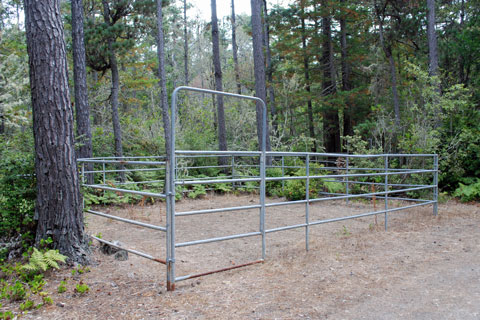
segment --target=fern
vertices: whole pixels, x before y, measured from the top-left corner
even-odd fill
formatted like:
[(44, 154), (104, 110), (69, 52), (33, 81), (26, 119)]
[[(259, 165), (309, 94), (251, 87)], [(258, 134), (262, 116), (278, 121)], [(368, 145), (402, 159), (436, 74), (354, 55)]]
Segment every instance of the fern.
[(59, 269), (58, 261), (65, 262), (67, 257), (59, 253), (58, 250), (48, 250), (43, 253), (37, 249), (35, 247), (27, 265), (26, 263), (22, 268), (27, 271), (32, 272), (36, 272), (45, 271), (50, 268)]
[(58, 250), (49, 250), (44, 253), (44, 255), (45, 263), (50, 267), (52, 268), (59, 269), (58, 261), (59, 262), (60, 261), (64, 263), (67, 257), (59, 253)]

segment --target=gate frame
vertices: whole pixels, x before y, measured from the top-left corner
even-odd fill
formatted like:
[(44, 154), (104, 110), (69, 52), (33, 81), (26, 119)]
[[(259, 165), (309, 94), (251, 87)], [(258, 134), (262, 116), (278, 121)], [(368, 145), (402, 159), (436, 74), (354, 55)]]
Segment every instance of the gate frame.
[[(167, 291), (174, 291), (176, 279), (175, 276), (175, 199), (175, 171), (176, 157), (175, 134), (176, 113), (178, 96), (179, 91), (188, 91), (211, 94), (255, 101), (256, 103), (257, 113), (260, 105), (262, 113), (262, 139), (260, 149), (261, 154), (260, 157), (260, 224), (259, 231), (262, 237), (262, 262), (265, 258), (265, 245), (266, 247), (264, 222), (265, 212), (265, 187), (266, 183), (265, 179), (266, 149), (266, 142), (267, 110), (265, 102), (261, 99), (256, 97), (218, 91), (185, 86), (180, 86), (175, 89), (172, 94), (171, 108), (170, 147), (170, 154), (167, 155), (166, 168), (166, 188), (165, 192), (166, 196), (167, 226), (166, 224), (167, 234), (166, 238), (167, 254), (166, 260), (167, 272)], [(232, 152), (225, 151), (225, 155)], [(247, 263), (250, 264), (257, 262)]]

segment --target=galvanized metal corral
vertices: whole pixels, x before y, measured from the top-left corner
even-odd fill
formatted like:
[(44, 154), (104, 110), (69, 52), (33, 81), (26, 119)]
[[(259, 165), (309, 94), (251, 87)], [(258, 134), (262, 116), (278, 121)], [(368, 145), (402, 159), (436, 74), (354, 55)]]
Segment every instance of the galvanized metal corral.
[[(271, 233), (300, 228), (305, 229), (305, 247), (309, 250), (309, 228), (316, 225), (375, 215), (383, 215), (387, 230), (389, 213), (420, 206), (433, 205), (433, 214), (438, 215), (438, 156), (434, 154), (386, 154), (364, 155), (299, 152), (282, 152), (266, 151), (266, 104), (261, 100), (254, 97), (189, 87), (179, 87), (172, 93), (171, 116), (171, 153), (166, 157), (121, 157), (78, 159), (81, 166), (84, 187), (138, 195), (145, 197), (165, 199), (166, 203), (167, 219), (165, 226), (154, 225), (130, 219), (123, 218), (90, 209), (85, 211), (91, 214), (166, 233), (166, 258), (154, 257), (150, 254), (127, 248), (122, 248), (132, 253), (166, 265), (167, 290), (175, 290), (175, 282), (233, 269), (261, 262), (266, 258), (266, 235)], [(179, 91), (187, 91), (212, 94), (250, 100), (261, 105), (263, 111), (262, 142), (260, 151), (207, 151), (175, 150), (175, 117)], [(258, 237), (261, 244), (261, 259), (212, 271), (177, 276), (175, 268), (177, 248), (242, 238)], [(183, 241), (176, 241), (175, 230), (175, 222), (176, 218), (188, 219), (188, 216), (237, 211), (241, 210), (258, 210), (258, 230), (254, 232), (231, 234), (226, 236)], [(207, 188), (215, 184), (229, 184), (233, 190), (248, 187), (258, 189), (258, 204), (177, 212), (175, 208), (176, 197), (192, 186), (202, 185)], [(310, 203), (343, 199), (348, 203), (349, 199), (372, 198), (383, 199), (383, 209), (352, 215), (320, 220), (310, 219), (309, 208)], [(298, 224), (288, 225), (267, 229), (265, 225), (265, 213), (267, 208), (305, 203), (305, 222)], [(266, 203), (267, 194), (266, 183), (281, 183), (282, 190), (292, 180), (302, 181), (301, 186), (305, 188), (305, 198), (289, 201), (284, 198)], [(153, 180), (120, 182), (107, 180), (105, 176), (115, 174), (124, 170), (131, 174), (142, 172), (162, 172)], [(318, 181), (327, 184), (331, 182), (342, 185), (341, 190), (334, 192), (327, 190), (310, 190), (311, 186)], [(155, 185), (163, 192), (127, 189), (128, 184)], [(223, 175), (211, 176), (203, 174), (199, 177), (199, 172), (213, 169), (222, 170)], [(230, 165), (217, 165), (214, 160), (220, 157), (230, 157)], [(85, 178), (87, 174), (95, 175), (96, 184), (87, 184)], [(86, 163), (93, 163), (95, 167), (92, 171), (85, 171)], [(388, 206), (394, 200), (399, 200), (400, 205), (395, 207)], [(97, 240), (110, 245), (114, 244), (98, 237), (92, 237)], [(275, 176), (268, 174), (266, 170), (277, 170)], [(188, 172), (197, 172), (193, 176)]]

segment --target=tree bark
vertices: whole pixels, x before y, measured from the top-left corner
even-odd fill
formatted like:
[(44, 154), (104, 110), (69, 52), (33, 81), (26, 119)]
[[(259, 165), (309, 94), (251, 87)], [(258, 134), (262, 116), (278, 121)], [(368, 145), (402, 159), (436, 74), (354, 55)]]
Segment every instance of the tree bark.
[(389, 62), (391, 81), (393, 99), (395, 119), (395, 127), (399, 129), (400, 123), (400, 115), (399, 100), (397, 88), (396, 70), (395, 63), (392, 53), (392, 49), (391, 45), (387, 45), (385, 42), (383, 28), (383, 19), (379, 16), (378, 12), (377, 15), (379, 22), (379, 32), (380, 42), (384, 52)]
[[(213, 62), (214, 66), (215, 86), (215, 91), (223, 91), (222, 80), (222, 74), (220, 58), (219, 39), (219, 34), (217, 17), (216, 8), (216, 0), (211, 0), (212, 34)], [(224, 105), (223, 96), (217, 94), (216, 98), (217, 104), (218, 132), (219, 151), (226, 151), (227, 149), (226, 133), (225, 120)], [(219, 160), (220, 165), (226, 165), (228, 159), (224, 157), (220, 157)]]
[(306, 30), (305, 23), (304, 10), (302, 6), (301, 29), (302, 46), (303, 56), (304, 69), (305, 85), (305, 89), (307, 92), (307, 108), (308, 120), (309, 136), (313, 141), (312, 152), (317, 152), (317, 144), (315, 135), (313, 115), (313, 110), (311, 94), (310, 72), (309, 67), (309, 56), (307, 51), (306, 36)]
[[(327, 15), (322, 17), (323, 49), (322, 59), (321, 64), (323, 68), (323, 73), (324, 77), (322, 87), (322, 95), (325, 97), (336, 93), (336, 85), (335, 68), (333, 58), (333, 51), (331, 31), (331, 17)], [(324, 141), (326, 152), (331, 153), (337, 153), (341, 151), (340, 138), (340, 132), (338, 110), (335, 109), (325, 104), (323, 116), (323, 121)]]
[(188, 59), (188, 36), (187, 21), (187, 17), (186, 13), (187, 9), (187, 4), (186, 0), (183, 0), (183, 6), (184, 30), (184, 67), (185, 83), (188, 87), (189, 82), (189, 78)]
[[(261, 8), (260, 0), (251, 0), (251, 7), (252, 15), (251, 19), (252, 27), (253, 52), (254, 64), (255, 92), (255, 96), (266, 102), (266, 93), (265, 70), (265, 59), (263, 54), (262, 37)], [(261, 104), (257, 103), (256, 109), (257, 131), (259, 149), (262, 149), (262, 129), (263, 109)], [(267, 118), (266, 133), (267, 131), (266, 143), (265, 147), (267, 151), (271, 150), (270, 143), (268, 123), (268, 119)]]
[[(82, 158), (92, 158), (92, 136), (90, 122), (90, 112), (88, 102), (88, 95), (86, 75), (85, 45), (84, 38), (83, 0), (71, 0), (72, 24), (73, 65), (74, 85), (75, 100), (77, 143), (79, 144), (77, 157)], [(87, 182), (92, 185), (94, 178), (93, 174), (86, 174)], [(87, 162), (86, 167), (87, 171), (93, 171), (93, 164)]]
[[(459, 82), (465, 84), (466, 86), (465, 67), (465, 63), (464, 54), (460, 52), (458, 59), (459, 65), (458, 69), (459, 71), (458, 76), (459, 74)], [(460, 15), (460, 32), (462, 32), (464, 28), (465, 12), (465, 4), (464, 0), (461, 0)]]
[[(5, 132), (5, 118), (3, 114), (0, 114), (0, 134), (4, 134)], [(2, 102), (1, 100), (0, 103)]]
[(241, 89), (240, 76), (238, 58), (238, 48), (236, 40), (236, 18), (235, 13), (234, 0), (231, 0), (231, 11), (232, 33), (232, 47), (234, 66), (235, 74), (235, 78), (237, 89), (237, 93), (241, 95)]
[[(350, 66), (348, 62), (347, 30), (347, 25), (344, 11), (340, 18), (341, 42), (340, 40), (341, 48), (341, 57), (342, 79), (342, 91), (349, 91), (352, 89), (351, 78)], [(347, 101), (343, 110), (343, 135), (345, 136), (349, 135), (349, 136), (353, 135), (352, 114), (351, 105), (350, 107)], [(346, 5), (345, 4), (345, 0), (341, 0), (342, 6)]]
[(427, 33), (428, 37), (429, 59), (429, 76), (433, 76), (437, 75), (438, 71), (438, 52), (437, 39), (435, 27), (436, 18), (435, 11), (435, 0), (427, 0), (427, 8), (428, 12), (427, 17)]
[(61, 253), (69, 257), (69, 261), (84, 264), (88, 263), (88, 247), (84, 231), (82, 204), (74, 145), (73, 113), (71, 108), (68, 84), (68, 74), (64, 33), (61, 17), (59, 0), (46, 0), (42, 1), (24, 0), (27, 49), (29, 57), (31, 94), (33, 110), (33, 119), (35, 154), (35, 169), (37, 185), (36, 217), (38, 221), (35, 243), (39, 244), (41, 239), (52, 238), (54, 248), (58, 249)]
[(171, 151), (170, 119), (168, 109), (168, 102), (166, 84), (165, 60), (164, 47), (163, 15), (162, 8), (163, 0), (156, 0), (157, 10), (157, 40), (156, 38), (157, 46), (158, 70), (160, 93), (160, 98), (164, 132), (165, 142), (165, 152), (168, 160)]
[[(108, 47), (109, 62), (111, 73), (111, 81), (112, 85), (110, 98), (110, 102), (112, 110), (112, 118), (114, 135), (115, 149), (115, 156), (120, 158), (124, 157), (123, 156), (122, 133), (118, 109), (119, 101), (118, 103), (119, 87), (119, 76), (118, 65), (114, 45), (115, 40), (110, 34), (107, 39)], [(107, 0), (102, 0), (103, 8), (103, 15), (105, 23), (112, 27), (112, 22), (111, 22), (109, 5)], [(119, 165), (119, 178), (121, 182), (125, 181), (124, 165)]]
[(270, 43), (270, 29), (268, 17), (267, 5), (267, 1), (263, 0), (264, 24), (264, 42), (266, 58), (267, 76), (267, 88), (269, 100), (271, 117), (272, 117), (272, 124), (275, 132), (278, 134), (278, 127), (277, 114), (275, 100), (275, 94), (273, 84), (273, 70), (271, 54)]

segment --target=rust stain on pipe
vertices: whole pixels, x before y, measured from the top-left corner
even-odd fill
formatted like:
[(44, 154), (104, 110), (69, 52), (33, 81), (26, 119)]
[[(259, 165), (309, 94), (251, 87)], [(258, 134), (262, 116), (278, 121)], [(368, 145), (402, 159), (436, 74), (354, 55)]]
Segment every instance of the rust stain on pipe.
[(152, 258), (154, 259), (152, 260), (166, 265), (167, 264), (165, 260), (160, 259), (156, 258)]
[(194, 275), (190, 276), (189, 277), (184, 279), (184, 280), (201, 277), (204, 276), (216, 273), (227, 271), (243, 267), (259, 263), (263, 263), (265, 261), (261, 260), (257, 260), (252, 262), (246, 263), (225, 268), (207, 272)]

